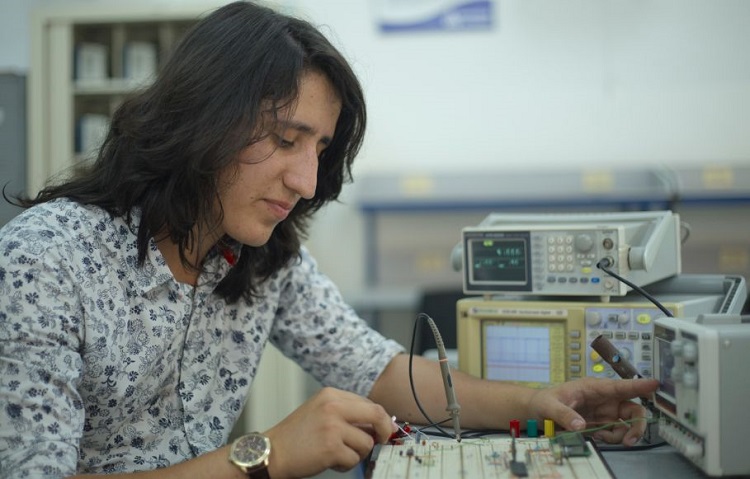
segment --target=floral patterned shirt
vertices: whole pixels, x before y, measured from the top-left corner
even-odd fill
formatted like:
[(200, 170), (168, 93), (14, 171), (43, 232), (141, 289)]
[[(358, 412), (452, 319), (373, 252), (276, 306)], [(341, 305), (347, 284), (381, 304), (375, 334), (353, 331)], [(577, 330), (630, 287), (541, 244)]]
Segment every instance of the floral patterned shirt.
[(304, 247), (300, 256), (261, 285), (262, 300), (230, 304), (211, 292), (231, 267), (219, 251), (210, 252), (196, 287), (176, 282), (152, 240), (144, 267), (137, 264), (136, 231), (140, 217), (135, 213), (129, 223), (98, 208), (58, 199), (26, 210), (0, 230), (0, 478), (9, 479), (32, 477), (61, 477), (78, 473), (115, 473), (166, 467), (223, 446), (239, 416), (266, 343), (270, 342), (322, 383), (367, 396), (377, 376), (403, 347), (369, 328), (344, 301), (333, 283), (318, 271), (316, 264)]

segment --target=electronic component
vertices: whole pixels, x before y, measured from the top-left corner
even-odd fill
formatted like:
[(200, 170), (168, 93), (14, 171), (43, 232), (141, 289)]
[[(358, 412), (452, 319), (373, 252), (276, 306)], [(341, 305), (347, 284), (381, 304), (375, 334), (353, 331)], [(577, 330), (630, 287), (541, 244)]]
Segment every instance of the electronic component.
[(582, 434), (575, 432), (565, 432), (550, 439), (550, 443), (560, 447), (563, 457), (577, 457), (590, 455), (591, 453)]
[(656, 319), (654, 330), (654, 377), (659, 380), (660, 386), (654, 396), (655, 407), (659, 413), (659, 435), (677, 449), (694, 464), (711, 476), (750, 475), (750, 457), (742, 444), (747, 444), (745, 434), (750, 428), (750, 414), (746, 411), (750, 383), (750, 316), (719, 314), (706, 314), (693, 317)]
[[(617, 349), (624, 359), (631, 363), (640, 376), (652, 377), (654, 320), (665, 315), (656, 306), (635, 292), (630, 292), (619, 301), (606, 303), (575, 298), (560, 300), (541, 300), (537, 297), (505, 298), (499, 295), (490, 300), (479, 297), (461, 299), (457, 303), (457, 344), (459, 369), (478, 377), (516, 382), (533, 387), (543, 387), (583, 376), (618, 378), (617, 374), (596, 351), (587, 348), (589, 342), (600, 335), (607, 337)], [(747, 297), (746, 281), (740, 276), (682, 274), (653, 284), (644, 288), (676, 316), (695, 316), (708, 313), (740, 313)]]
[(477, 227), (467, 227), (462, 230), (462, 242), (454, 248), (451, 259), (455, 270), (463, 269), (463, 289), (466, 294), (494, 294), (510, 292), (525, 295), (540, 294), (562, 296), (624, 296), (629, 290), (628, 285), (611, 277), (596, 267), (597, 262), (608, 258), (611, 271), (638, 286), (644, 286), (681, 273), (680, 219), (678, 215), (669, 211), (648, 212), (553, 214), (490, 214)]
[(517, 460), (517, 452), (516, 439), (518, 435), (515, 431), (511, 430), (511, 459), (509, 464), (510, 468), (510, 472), (516, 477), (528, 477), (528, 472), (525, 463), (521, 462)]

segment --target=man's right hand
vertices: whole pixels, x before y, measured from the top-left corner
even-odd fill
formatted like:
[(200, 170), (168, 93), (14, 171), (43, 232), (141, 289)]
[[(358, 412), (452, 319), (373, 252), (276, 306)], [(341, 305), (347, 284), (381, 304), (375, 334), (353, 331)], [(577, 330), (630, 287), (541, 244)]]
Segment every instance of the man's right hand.
[(269, 475), (274, 479), (309, 477), (331, 468), (340, 472), (354, 468), (369, 455), (376, 442), (384, 444), (396, 429), (392, 419), (382, 406), (356, 394), (332, 388), (323, 388), (295, 411), (265, 433), (271, 441), (271, 453), (269, 463)]

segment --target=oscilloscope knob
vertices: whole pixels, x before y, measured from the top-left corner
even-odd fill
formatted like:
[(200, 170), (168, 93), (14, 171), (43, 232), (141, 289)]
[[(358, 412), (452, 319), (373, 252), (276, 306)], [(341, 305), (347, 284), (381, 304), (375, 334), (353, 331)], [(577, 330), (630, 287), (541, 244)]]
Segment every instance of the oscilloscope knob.
[(588, 234), (579, 234), (575, 239), (574, 243), (576, 250), (582, 252), (586, 252), (590, 251), (594, 244), (593, 238)]
[(695, 362), (698, 358), (698, 349), (695, 343), (689, 341), (684, 343), (682, 354), (682, 356), (686, 362)]
[(684, 341), (683, 341), (679, 339), (674, 339), (670, 344), (670, 350), (674, 357), (679, 357), (683, 354)]
[(586, 311), (585, 316), (586, 322), (588, 326), (595, 327), (601, 324), (602, 319), (600, 313), (595, 311)]
[(698, 384), (698, 375), (696, 371), (691, 369), (687, 370), (683, 373), (682, 379), (682, 383), (686, 388), (693, 389), (697, 388)]

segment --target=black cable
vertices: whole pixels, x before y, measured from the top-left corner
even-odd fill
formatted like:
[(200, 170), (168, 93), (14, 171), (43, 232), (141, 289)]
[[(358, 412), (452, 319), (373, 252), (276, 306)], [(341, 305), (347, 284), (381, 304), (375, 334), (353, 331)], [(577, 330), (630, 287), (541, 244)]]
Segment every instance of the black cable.
[(413, 375), (413, 360), (415, 343), (415, 339), (417, 335), (417, 330), (420, 320), (428, 316), (424, 313), (419, 313), (415, 319), (409, 354), (409, 380), (414, 400), (418, 408), (428, 423), (437, 429), (447, 437), (457, 438), (455, 434), (450, 434), (437, 423), (431, 419), (419, 401), (414, 382)]
[(645, 444), (640, 444), (632, 446), (609, 445), (605, 445), (597, 443), (597, 447), (600, 451), (605, 452), (622, 452), (639, 451), (652, 449), (668, 445), (667, 441), (658, 441), (660, 442)]
[(635, 291), (645, 297), (661, 310), (667, 317), (673, 317), (673, 314), (654, 297), (643, 289), (609, 269), (612, 261), (608, 258), (603, 258), (595, 265), (600, 269), (609, 275), (629, 286)]

